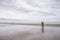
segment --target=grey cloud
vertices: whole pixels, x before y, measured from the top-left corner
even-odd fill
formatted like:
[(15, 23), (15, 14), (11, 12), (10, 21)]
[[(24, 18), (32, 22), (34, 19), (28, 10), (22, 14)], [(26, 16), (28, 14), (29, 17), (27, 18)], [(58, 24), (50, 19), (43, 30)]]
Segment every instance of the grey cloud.
[(25, 13), (27, 13), (32, 12), (24, 8), (20, 8), (15, 10)]
[(21, 8), (17, 8), (15, 4), (16, 2), (16, 0), (0, 0), (0, 8), (9, 9), (13, 10), (11, 9), (21, 12), (27, 12), (25, 13), (29, 12), (31, 11), (24, 9), (26, 8), (19, 7)]
[(14, 4), (12, 0), (1, 0), (3, 1), (0, 0), (0, 5), (3, 6), (13, 6)]
[(39, 12), (39, 14), (42, 14), (44, 16), (55, 16), (57, 15), (50, 12), (49, 13), (47, 12)]
[[(35, 7), (39, 7), (39, 8), (48, 10), (50, 12), (45, 12), (43, 11), (42, 15), (49, 16), (49, 15), (52, 16), (50, 15), (54, 16), (56, 15), (55, 12), (58, 12), (60, 9), (60, 1), (58, 0), (37, 0), (39, 1), (33, 0), (25, 0), (28, 4), (34, 6)], [(37, 13), (39, 13), (38, 11)], [(43, 6), (43, 4), (44, 4), (44, 5)], [(60, 12), (59, 11), (59, 13), (60, 13)]]
[(59, 2), (60, 2), (60, 0), (54, 0), (52, 1)]
[[(32, 6), (39, 6), (38, 3), (35, 2), (38, 2), (36, 0), (25, 0), (25, 2), (27, 2), (29, 5), (32, 5)], [(39, 0), (38, 1), (39, 1)]]
[[(60, 0), (22, 0), (31, 6), (34, 7), (40, 8), (42, 11), (42, 12), (39, 10), (35, 11), (29, 10), (25, 8), (20, 5), (20, 7), (16, 7), (18, 6), (16, 5), (15, 4), (17, 0), (0, 0), (0, 11), (2, 9), (7, 10), (11, 10), (9, 11), (13, 10), (14, 11), (15, 10), (20, 13), (17, 14), (21, 13), (32, 13), (32, 16), (39, 16), (40, 18), (40, 14), (43, 18), (43, 16), (48, 16), (46, 17), (51, 16), (58, 16), (60, 13)], [(50, 17), (52, 18), (48, 21), (56, 21), (57, 23), (60, 19), (60, 17), (52, 17), (54, 18)], [(45, 12), (44, 11), (44, 10), (49, 10)], [(33, 14), (34, 11), (35, 14)], [(16, 14), (18, 13), (14, 13)], [(37, 19), (39, 20), (39, 18)], [(48, 20), (48, 18), (46, 19)], [(1, 13), (0, 12), (0, 14), (1, 14)], [(4, 13), (3, 12), (3, 14), (4, 14)], [(28, 15), (29, 14), (27, 14), (27, 15)], [(33, 18), (32, 17), (32, 19), (33, 19)]]
[(60, 9), (60, 0), (59, 2), (55, 2), (55, 0), (52, 5), (52, 8), (59, 9)]
[[(35, 7), (39, 7), (39, 8), (47, 6), (45, 7), (50, 6), (52, 5), (49, 5), (53, 2), (49, 0), (37, 0), (39, 1), (35, 0), (25, 0), (27, 3)], [(46, 6), (46, 4), (47, 4), (47, 5)]]
[(15, 4), (11, 1), (13, 0), (0, 0), (0, 9), (12, 9), (17, 8), (13, 5)]

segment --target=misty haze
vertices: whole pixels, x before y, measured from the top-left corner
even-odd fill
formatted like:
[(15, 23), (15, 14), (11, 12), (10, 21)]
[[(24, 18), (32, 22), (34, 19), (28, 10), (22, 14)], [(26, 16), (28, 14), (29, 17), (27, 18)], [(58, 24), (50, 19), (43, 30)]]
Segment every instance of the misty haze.
[(60, 0), (0, 0), (0, 40), (60, 40)]

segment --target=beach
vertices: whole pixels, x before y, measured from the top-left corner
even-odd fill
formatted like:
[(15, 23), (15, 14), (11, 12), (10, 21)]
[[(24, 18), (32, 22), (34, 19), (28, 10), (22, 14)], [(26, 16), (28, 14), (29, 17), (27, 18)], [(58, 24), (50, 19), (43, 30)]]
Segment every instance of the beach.
[(46, 26), (45, 25), (44, 32), (41, 31), (41, 26), (37, 26), (27, 25), (0, 25), (0, 40), (60, 40), (60, 27), (52, 27), (48, 26), (50, 27)]

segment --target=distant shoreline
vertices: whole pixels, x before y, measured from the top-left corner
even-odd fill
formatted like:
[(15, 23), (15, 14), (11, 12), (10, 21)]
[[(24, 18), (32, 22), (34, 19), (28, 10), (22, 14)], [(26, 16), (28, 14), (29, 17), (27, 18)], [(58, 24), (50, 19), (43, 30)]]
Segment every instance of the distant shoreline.
[[(34, 23), (36, 24), (32, 23), (19, 23), (7, 22), (0, 22), (0, 24), (6, 24), (17, 25), (32, 25), (37, 26), (41, 26), (41, 24), (38, 24)], [(60, 24), (43, 24), (46, 26), (51, 26), (56, 27), (60, 27)]]

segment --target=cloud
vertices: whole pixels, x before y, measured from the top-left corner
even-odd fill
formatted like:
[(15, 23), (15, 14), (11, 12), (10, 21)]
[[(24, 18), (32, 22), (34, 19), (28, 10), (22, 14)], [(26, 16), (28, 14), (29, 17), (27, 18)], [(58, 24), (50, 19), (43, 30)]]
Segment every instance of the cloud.
[(39, 1), (35, 0), (0, 0), (0, 18), (10, 18), (14, 19), (12, 18), (16, 19), (29, 20), (35, 21), (34, 20), (38, 22), (39, 21), (52, 22), (56, 22), (60, 21), (60, 1), (58, 0), (37, 0)]

